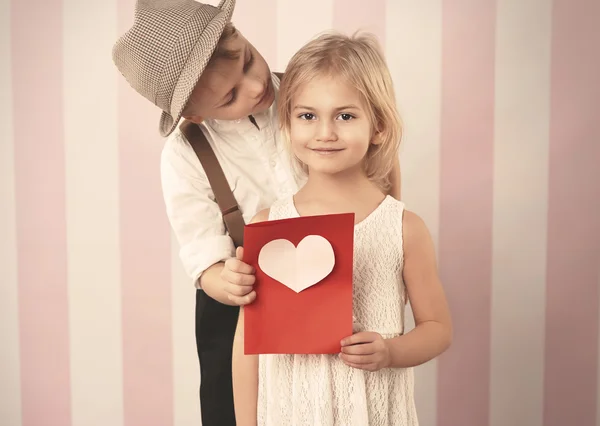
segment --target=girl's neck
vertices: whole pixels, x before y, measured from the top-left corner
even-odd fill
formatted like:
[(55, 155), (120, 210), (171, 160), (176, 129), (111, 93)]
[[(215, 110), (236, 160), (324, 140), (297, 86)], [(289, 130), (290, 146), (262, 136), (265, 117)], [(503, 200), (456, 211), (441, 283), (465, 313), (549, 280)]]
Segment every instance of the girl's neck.
[(357, 217), (363, 216), (363, 209), (365, 214), (381, 202), (385, 195), (374, 183), (369, 180), (363, 172), (333, 174), (310, 173), (306, 183), (293, 199), (301, 215), (328, 214), (353, 211), (357, 213)]

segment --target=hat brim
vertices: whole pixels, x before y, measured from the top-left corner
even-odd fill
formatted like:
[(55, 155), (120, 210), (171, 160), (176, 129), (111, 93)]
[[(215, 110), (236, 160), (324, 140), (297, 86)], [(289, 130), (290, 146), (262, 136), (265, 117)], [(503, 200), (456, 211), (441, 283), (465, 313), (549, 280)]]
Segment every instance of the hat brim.
[(219, 6), (221, 10), (210, 22), (203, 31), (190, 53), (186, 61), (179, 77), (172, 96), (170, 108), (170, 112), (163, 111), (160, 119), (159, 130), (162, 136), (166, 137), (173, 132), (182, 116), (183, 111), (190, 98), (192, 93), (210, 60), (217, 46), (222, 33), (226, 25), (230, 22), (235, 4), (235, 0), (223, 0)]

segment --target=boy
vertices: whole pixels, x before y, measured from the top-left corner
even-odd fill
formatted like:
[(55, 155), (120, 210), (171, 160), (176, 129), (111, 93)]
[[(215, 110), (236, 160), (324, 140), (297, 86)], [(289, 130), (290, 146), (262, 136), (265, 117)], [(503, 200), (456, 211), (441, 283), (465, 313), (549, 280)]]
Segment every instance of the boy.
[[(180, 257), (187, 272), (196, 284), (196, 338), (201, 370), (200, 395), (203, 426), (235, 426), (231, 378), (231, 351), (239, 307), (252, 302), (256, 296), (252, 288), (254, 277), (252, 267), (241, 262), (242, 248), (236, 250), (225, 229), (222, 216), (204, 171), (196, 155), (177, 126), (181, 116), (200, 126), (215, 152), (247, 224), (258, 211), (271, 205), (275, 200), (295, 193), (303, 183), (293, 173), (287, 152), (280, 141), (274, 103), (279, 85), (279, 78), (272, 74), (262, 56), (230, 22), (236, 0), (222, 0), (218, 7), (187, 0), (137, 0), (134, 24), (117, 42), (113, 50), (113, 59), (118, 69), (136, 91), (162, 109), (159, 131), (167, 139), (161, 158), (162, 187), (169, 221), (180, 243)], [(392, 195), (399, 199), (400, 177), (398, 163), (394, 172)]]

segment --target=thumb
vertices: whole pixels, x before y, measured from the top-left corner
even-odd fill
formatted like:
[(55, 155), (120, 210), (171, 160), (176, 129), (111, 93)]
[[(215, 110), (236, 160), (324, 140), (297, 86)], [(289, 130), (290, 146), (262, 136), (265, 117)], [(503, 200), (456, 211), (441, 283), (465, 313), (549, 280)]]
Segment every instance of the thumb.
[(240, 246), (236, 248), (236, 259), (237, 259), (241, 261), (243, 259), (243, 255), (244, 251), (243, 252), (243, 247)]

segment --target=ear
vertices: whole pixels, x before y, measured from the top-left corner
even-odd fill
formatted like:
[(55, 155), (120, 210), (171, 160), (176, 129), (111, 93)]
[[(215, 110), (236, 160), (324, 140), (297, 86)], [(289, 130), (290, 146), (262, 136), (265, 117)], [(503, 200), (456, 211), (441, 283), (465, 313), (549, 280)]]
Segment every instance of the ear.
[(372, 137), (371, 140), (371, 144), (375, 145), (379, 145), (383, 143), (383, 134), (380, 132), (376, 131)]

